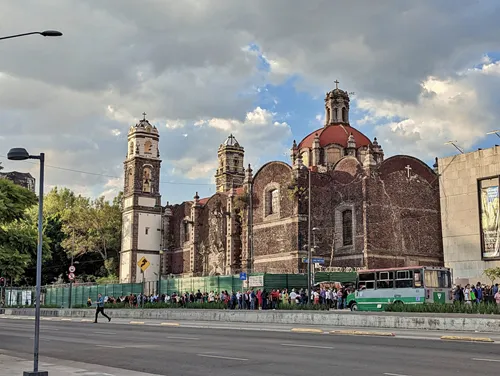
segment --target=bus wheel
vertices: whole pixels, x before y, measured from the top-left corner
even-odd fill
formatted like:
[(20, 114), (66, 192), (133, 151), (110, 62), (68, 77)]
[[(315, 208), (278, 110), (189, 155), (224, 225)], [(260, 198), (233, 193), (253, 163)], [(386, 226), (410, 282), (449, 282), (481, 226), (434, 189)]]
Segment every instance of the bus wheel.
[(350, 307), (350, 310), (353, 311), (357, 311), (358, 309), (357, 303), (352, 303)]
[(394, 300), (393, 305), (396, 307), (400, 309), (401, 309), (401, 306), (402, 308), (404, 304), (402, 303), (404, 302), (397, 300), (399, 301), (395, 301)]

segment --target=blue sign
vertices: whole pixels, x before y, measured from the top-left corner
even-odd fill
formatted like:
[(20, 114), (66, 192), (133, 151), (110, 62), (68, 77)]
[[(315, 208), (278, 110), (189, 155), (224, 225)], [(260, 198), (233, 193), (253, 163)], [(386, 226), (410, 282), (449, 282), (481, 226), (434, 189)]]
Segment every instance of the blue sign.
[[(324, 258), (313, 258), (312, 261), (312, 263), (324, 264), (325, 261)], [(303, 258), (303, 262), (306, 263), (310, 262), (309, 261), (308, 258)]]
[(241, 272), (239, 278), (240, 280), (245, 281), (247, 278), (247, 274), (245, 272)]

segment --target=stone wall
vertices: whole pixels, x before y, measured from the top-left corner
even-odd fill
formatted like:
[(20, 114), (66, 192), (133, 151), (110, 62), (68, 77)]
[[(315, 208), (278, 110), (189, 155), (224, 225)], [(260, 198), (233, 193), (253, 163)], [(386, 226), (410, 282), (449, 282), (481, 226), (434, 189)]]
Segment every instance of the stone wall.
[(441, 219), (443, 231), (443, 241), (445, 265), (453, 269), (454, 280), (467, 280), (471, 283), (482, 282), (488, 284), (492, 283), (483, 273), (486, 268), (500, 267), (500, 259), (482, 259), (478, 185), (478, 180), (500, 175), (500, 146), (464, 154), (460, 154), (450, 157), (439, 159), (438, 166), (440, 177), (440, 189)]
[(435, 173), (424, 163), (414, 158), (406, 156), (396, 156), (385, 160), (367, 182), (367, 203), (366, 207), (367, 225), (367, 243), (369, 266), (374, 268), (385, 267), (395, 267), (405, 265), (443, 265), (443, 252), (441, 238), (441, 231), (438, 189), (438, 179)]
[[(290, 166), (282, 162), (270, 162), (262, 167), (255, 175), (254, 179), (253, 194), (253, 240), (254, 258), (264, 260), (266, 255), (271, 259), (279, 256), (283, 257), (297, 252), (299, 248), (298, 239), (298, 226), (297, 201), (290, 193), (289, 187), (292, 179)], [(269, 269), (280, 270), (291, 269), (291, 265), (297, 265), (297, 261), (292, 262), (288, 265), (280, 261), (267, 265), (261, 262), (254, 264), (254, 272), (260, 272)], [(273, 213), (269, 213), (271, 198), (269, 192), (273, 190), (278, 190), (280, 200), (274, 201)], [(292, 272), (297, 272), (296, 268)]]

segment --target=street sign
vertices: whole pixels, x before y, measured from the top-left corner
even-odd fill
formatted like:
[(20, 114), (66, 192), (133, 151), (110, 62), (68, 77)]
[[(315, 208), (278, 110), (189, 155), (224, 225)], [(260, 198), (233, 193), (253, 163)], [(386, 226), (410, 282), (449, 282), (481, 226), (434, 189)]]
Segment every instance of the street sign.
[(245, 281), (246, 281), (247, 277), (247, 274), (245, 272), (241, 272), (239, 276), (240, 280)]
[[(312, 258), (312, 263), (324, 264), (325, 261), (324, 258)], [(308, 258), (303, 258), (303, 260), (301, 260), (305, 263), (309, 263)]]
[(139, 260), (138, 265), (141, 268), (142, 272), (145, 272), (150, 265), (150, 263), (144, 256)]
[(75, 278), (75, 274), (71, 272), (71, 273), (68, 274), (68, 277), (72, 282)]
[(74, 273), (76, 270), (75, 266), (71, 265), (69, 268), (69, 272), (72, 273)]

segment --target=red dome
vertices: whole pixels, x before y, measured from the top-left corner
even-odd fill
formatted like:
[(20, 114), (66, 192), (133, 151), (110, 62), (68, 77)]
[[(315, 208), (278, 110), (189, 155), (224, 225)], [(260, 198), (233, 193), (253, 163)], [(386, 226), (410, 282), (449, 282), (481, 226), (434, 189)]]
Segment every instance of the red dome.
[(320, 146), (323, 147), (332, 144), (337, 144), (346, 148), (349, 135), (352, 134), (355, 140), (357, 148), (371, 145), (371, 140), (356, 129), (348, 125), (333, 124), (315, 131), (304, 138), (298, 145), (298, 149), (306, 148), (312, 148), (312, 144), (316, 134), (318, 134), (320, 141)]

